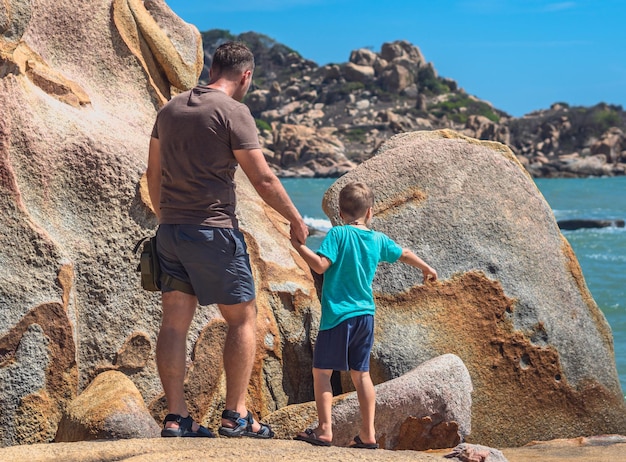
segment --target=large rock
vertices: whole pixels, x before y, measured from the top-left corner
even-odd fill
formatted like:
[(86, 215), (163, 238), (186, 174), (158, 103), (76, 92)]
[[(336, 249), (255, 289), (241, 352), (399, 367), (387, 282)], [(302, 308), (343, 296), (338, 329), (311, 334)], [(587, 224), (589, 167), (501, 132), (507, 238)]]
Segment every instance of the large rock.
[[(427, 361), (402, 376), (376, 386), (376, 433), (381, 448), (399, 450), (422, 450), (454, 447), (465, 439), (471, 430), (471, 401), (472, 385), (468, 371), (458, 357), (448, 354)], [(358, 432), (360, 417), (358, 398), (355, 391), (336, 397), (333, 402), (333, 445), (349, 446)], [(266, 421), (271, 424), (278, 438), (290, 438), (305, 428), (316, 428), (318, 423), (313, 402), (289, 406), (267, 416)]]
[(85, 441), (99, 439), (130, 438), (152, 438), (160, 436), (160, 427), (148, 411), (141, 395), (131, 380), (121, 372), (109, 371), (98, 375), (90, 385), (74, 400), (68, 405), (60, 422), (55, 440), (57, 442)]
[[(157, 110), (171, 95), (194, 85), (202, 67), (202, 47), (198, 30), (175, 16), (163, 1), (95, 0), (86, 8), (70, 0), (38, 1), (12, 0), (0, 4), (0, 212), (0, 380), (3, 385), (0, 390), (0, 446), (53, 441), (61, 417), (75, 397), (102, 371), (117, 370), (132, 380), (158, 422), (164, 413), (161, 387), (153, 354), (161, 314), (159, 296), (142, 290), (132, 249), (137, 240), (154, 232), (156, 222), (142, 177), (146, 167), (148, 141)], [(266, 207), (247, 183), (240, 188), (242, 225), (250, 246), (257, 283), (259, 306), (259, 348), (250, 391), (250, 407), (260, 416), (290, 403), (312, 400), (311, 379), (300, 371), (310, 370), (311, 338), (319, 318), (311, 310), (319, 306), (310, 274), (293, 275), (299, 267), (292, 257), (285, 220)], [(201, 308), (190, 330), (187, 391), (194, 416), (206, 423), (219, 419), (224, 393), (221, 358), (224, 323), (215, 307)]]
[[(86, 9), (69, 0), (34, 2), (14, 0), (0, 4), (0, 108), (0, 209), (2, 213), (0, 232), (0, 374), (11, 386), (0, 389), (0, 402), (13, 403), (0, 413), (0, 445), (52, 440), (64, 406), (90, 381), (99, 365), (110, 363), (125, 340), (135, 328), (147, 332), (153, 340), (160, 312), (155, 298), (138, 289), (131, 250), (134, 242), (155, 226), (154, 216), (137, 196), (139, 178), (145, 169), (147, 141), (157, 108), (172, 94), (194, 82), (202, 65), (190, 51), (201, 49), (198, 31), (175, 16), (163, 2), (95, 0)], [(36, 361), (20, 361), (31, 336), (39, 336), (41, 352)], [(152, 363), (152, 372), (139, 379), (141, 389), (149, 395), (159, 385)]]
[(396, 136), (381, 147), (378, 154), (338, 180), (324, 196), (324, 210), (335, 224), (339, 223), (337, 200), (339, 190), (350, 181), (365, 181), (373, 188), (376, 196), (374, 228), (387, 233), (402, 245), (411, 248), (439, 271), (440, 283), (422, 286), (418, 271), (404, 264), (381, 265), (374, 283), (377, 300), (377, 335), (372, 358), (372, 370), (378, 373), (378, 382), (398, 377), (425, 360), (444, 353), (456, 353), (468, 367), (474, 385), (471, 441), (492, 446), (518, 446), (530, 441), (626, 431), (626, 409), (615, 366), (611, 329), (589, 292), (572, 249), (559, 230), (552, 211), (527, 173), (506, 146), (493, 142), (483, 142), (448, 131), (406, 133)]
[(317, 129), (302, 125), (288, 124), (276, 124), (273, 131), (273, 148), (276, 156), (269, 162), (279, 168), (308, 168), (314, 174), (321, 177), (338, 176), (354, 168), (354, 164), (346, 158), (344, 145), (337, 137), (334, 128), (327, 128)]

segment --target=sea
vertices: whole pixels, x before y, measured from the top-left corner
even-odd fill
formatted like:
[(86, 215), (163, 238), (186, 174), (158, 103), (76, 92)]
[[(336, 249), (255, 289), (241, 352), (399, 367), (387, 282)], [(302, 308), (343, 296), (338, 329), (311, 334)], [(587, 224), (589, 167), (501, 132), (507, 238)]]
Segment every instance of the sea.
[[(612, 330), (617, 369), (623, 393), (626, 393), (626, 228), (613, 226), (604, 228), (588, 228), (562, 232), (574, 250), (582, 270), (587, 285), (594, 299), (604, 314)], [(626, 176), (618, 177), (550, 179), (535, 179), (536, 185), (552, 209), (557, 220), (580, 219), (626, 220)], [(317, 249), (331, 225), (322, 210), (321, 204), (324, 193), (334, 183), (335, 179), (286, 178), (281, 180), (285, 188), (307, 223), (314, 231), (306, 244), (313, 249)]]

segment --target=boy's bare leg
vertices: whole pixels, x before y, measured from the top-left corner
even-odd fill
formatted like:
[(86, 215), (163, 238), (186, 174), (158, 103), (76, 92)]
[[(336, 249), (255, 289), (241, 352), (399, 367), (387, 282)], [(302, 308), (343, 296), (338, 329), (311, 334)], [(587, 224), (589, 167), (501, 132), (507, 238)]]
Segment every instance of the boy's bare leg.
[(314, 388), (314, 392), (318, 416), (319, 425), (315, 432), (317, 438), (323, 441), (331, 442), (333, 437), (332, 426), (332, 402), (333, 396), (331, 382), (332, 370), (313, 368)]
[(376, 400), (375, 389), (369, 373), (369, 371), (360, 371), (350, 370), (351, 377), (357, 392), (360, 407), (361, 419), (361, 426), (359, 436), (363, 442), (367, 444), (372, 443), (376, 443), (375, 429), (374, 424)]

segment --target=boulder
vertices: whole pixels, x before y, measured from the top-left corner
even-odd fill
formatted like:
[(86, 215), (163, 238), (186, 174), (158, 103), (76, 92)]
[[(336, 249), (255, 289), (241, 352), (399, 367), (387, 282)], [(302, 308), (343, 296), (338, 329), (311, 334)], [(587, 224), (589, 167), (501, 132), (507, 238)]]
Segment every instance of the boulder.
[(394, 42), (384, 43), (381, 48), (380, 57), (386, 61), (390, 62), (401, 59), (405, 59), (413, 63), (418, 67), (425, 63), (425, 60), (419, 48), (405, 40), (399, 40)]
[(459, 462), (506, 462), (508, 461), (502, 452), (496, 449), (480, 445), (461, 443), (453, 449), (453, 451), (444, 457), (448, 459), (454, 459)]
[(160, 436), (160, 426), (154, 419), (148, 410), (141, 395), (131, 380), (126, 377), (123, 373), (115, 371), (109, 371), (98, 375), (90, 385), (75, 399), (68, 405), (59, 424), (55, 442), (86, 441), (100, 439), (133, 438), (154, 438)]
[(626, 137), (621, 129), (616, 127), (612, 127), (603, 134), (600, 139), (590, 147), (592, 153), (598, 155), (596, 154), (606, 155), (607, 161), (612, 163), (620, 160), (622, 151), (626, 146)]
[(368, 66), (372, 67), (377, 59), (377, 54), (371, 50), (364, 48), (352, 51), (349, 60), (350, 62), (360, 66)]
[(374, 281), (377, 305), (377, 335), (372, 354), (372, 370), (377, 384), (400, 376), (426, 360), (445, 353), (457, 354), (468, 368), (473, 382), (472, 432), (467, 441), (498, 447), (518, 446), (534, 440), (626, 432), (626, 408), (616, 370), (611, 330), (588, 290), (574, 252), (560, 232), (551, 209), (509, 148), (501, 144), (468, 138), (449, 130), (398, 134), (382, 146), (376, 155), (339, 179), (325, 194), (323, 208), (334, 224), (340, 223), (337, 204), (339, 190), (349, 181), (365, 181), (373, 188), (376, 198), (373, 228), (387, 233), (401, 245), (412, 249), (439, 272), (440, 282), (422, 286), (419, 271), (405, 264), (381, 265)]
[[(398, 450), (422, 450), (453, 447), (462, 442), (471, 431), (471, 402), (472, 384), (467, 369), (456, 355), (447, 354), (432, 359), (399, 377), (376, 386), (376, 431), (378, 441), (382, 448)], [(354, 391), (334, 398), (332, 411), (333, 415), (333, 445), (349, 446), (358, 430), (360, 415), (357, 395)], [(289, 406), (269, 415), (264, 419), (271, 425), (279, 438), (292, 438), (295, 432), (317, 427), (317, 418), (314, 402)]]
[(373, 66), (363, 65), (359, 65), (349, 62), (343, 66), (341, 70), (344, 77), (346, 81), (351, 82), (357, 82), (366, 83), (373, 80), (375, 73)]
[[(61, 419), (75, 397), (103, 371), (122, 371), (135, 385), (157, 422), (164, 416), (162, 390), (153, 355), (161, 314), (159, 295), (142, 290), (133, 248), (138, 240), (155, 232), (156, 220), (147, 193), (145, 178), (148, 142), (158, 108), (173, 94), (194, 84), (201, 70), (202, 45), (197, 29), (176, 17), (162, 0), (95, 0), (86, 8), (68, 0), (41, 0), (36, 8), (27, 0), (0, 3), (0, 146), (0, 209), (3, 217), (0, 238), (0, 380), (4, 386), (0, 389), (0, 446), (53, 441)], [(319, 306), (311, 277), (293, 257), (288, 238), (288, 224), (261, 201), (244, 177), (238, 176), (242, 230), (246, 234), (257, 284), (259, 350), (250, 389), (249, 405), (258, 417), (290, 403), (312, 400), (312, 383), (300, 373), (311, 368), (311, 336), (315, 337)], [(206, 423), (219, 419), (224, 393), (221, 359), (224, 322), (215, 306), (200, 308), (189, 332), (189, 366), (186, 389), (195, 418)]]
[(274, 136), (273, 147), (275, 154), (275, 162), (283, 168), (292, 168), (302, 166), (308, 162), (312, 162), (321, 167), (332, 167), (349, 162), (344, 153), (345, 149), (343, 143), (336, 137), (334, 128), (322, 128), (318, 129), (302, 125), (290, 124), (277, 124), (273, 131)]
[(563, 230), (575, 230), (583, 228), (597, 228), (616, 227), (621, 228), (625, 227), (625, 221), (621, 219), (612, 220), (594, 219), (569, 219), (567, 220), (559, 220), (558, 223), (559, 228)]
[(408, 68), (400, 64), (390, 64), (382, 72), (380, 79), (380, 83), (383, 89), (393, 93), (398, 93), (410, 86), (414, 82), (414, 78)]

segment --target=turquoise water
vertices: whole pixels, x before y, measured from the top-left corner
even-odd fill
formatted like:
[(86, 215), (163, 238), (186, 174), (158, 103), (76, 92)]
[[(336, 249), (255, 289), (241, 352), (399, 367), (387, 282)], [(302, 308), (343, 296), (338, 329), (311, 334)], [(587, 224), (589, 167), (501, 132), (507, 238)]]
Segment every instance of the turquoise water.
[[(579, 261), (588, 287), (598, 305), (605, 315), (613, 331), (616, 362), (622, 388), (626, 393), (626, 228), (585, 229), (562, 232), (570, 243)], [(599, 219), (626, 219), (626, 177), (609, 178), (537, 179), (536, 184), (553, 210), (557, 220), (594, 218)], [(309, 226), (322, 232), (327, 230), (331, 225), (321, 209), (322, 194), (334, 183), (334, 179), (283, 179), (282, 182)], [(310, 237), (307, 243), (310, 247), (316, 249), (323, 238), (323, 234), (317, 234)]]

